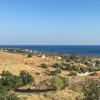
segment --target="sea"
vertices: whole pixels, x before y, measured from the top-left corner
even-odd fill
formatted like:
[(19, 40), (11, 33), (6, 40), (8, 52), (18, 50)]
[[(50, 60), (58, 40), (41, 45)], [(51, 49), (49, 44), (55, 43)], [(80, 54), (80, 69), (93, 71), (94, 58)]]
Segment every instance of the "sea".
[(98, 56), (96, 55), (100, 56), (100, 45), (0, 45), (0, 48), (17, 48), (22, 49), (35, 50), (41, 52), (53, 53), (68, 54), (72, 54), (87, 55), (94, 55)]

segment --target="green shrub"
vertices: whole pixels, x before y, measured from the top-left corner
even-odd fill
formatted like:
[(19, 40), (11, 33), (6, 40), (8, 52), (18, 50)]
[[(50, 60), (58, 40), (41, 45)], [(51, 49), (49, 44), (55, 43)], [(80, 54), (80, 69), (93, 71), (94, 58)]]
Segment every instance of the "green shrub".
[(82, 96), (76, 96), (75, 100), (83, 100)]
[(81, 72), (83, 73), (88, 72), (88, 68), (80, 67)]
[(61, 73), (61, 69), (57, 69), (59, 68), (55, 69), (55, 70), (50, 72), (51, 75), (55, 76)]
[(83, 88), (84, 96), (84, 100), (100, 100), (100, 81), (95, 80), (91, 79), (88, 79), (86, 82), (86, 83)]
[(100, 67), (97, 66), (95, 67), (90, 68), (94, 71), (100, 71)]
[(0, 100), (19, 100), (19, 96), (18, 98), (15, 94), (10, 94), (7, 88), (3, 86), (0, 86)]
[(6, 87), (7, 88), (9, 89), (7, 90), (11, 90), (16, 89), (22, 85), (22, 79), (18, 76), (14, 75), (7, 71), (8, 72), (4, 71), (3, 71), (1, 79), (1, 85)]
[(10, 90), (12, 90), (16, 89), (22, 85), (22, 81), (20, 77), (16, 76), (10, 76), (3, 78), (1, 81), (2, 85), (6, 87)]
[(13, 74), (11, 72), (7, 71), (3, 71), (2, 74), (2, 76), (6, 77), (7, 76), (12, 76)]
[(67, 85), (67, 81), (66, 78), (64, 78), (60, 76), (56, 76), (54, 77), (50, 80), (53, 85), (53, 86), (56, 90), (60, 90), (64, 89)]
[(25, 85), (29, 84), (33, 82), (34, 82), (34, 78), (25, 70), (24, 70), (20, 72), (20, 77), (22, 80), (22, 84)]
[(7, 95), (8, 89), (5, 87), (0, 85), (0, 100), (2, 100), (2, 98), (3, 98)]
[(10, 94), (6, 97), (7, 99), (5, 100), (20, 100), (20, 98), (14, 94)]
[(7, 88), (11, 90), (12, 89), (16, 89), (22, 85), (26, 85), (31, 83), (34, 82), (34, 78), (26, 71), (24, 70), (20, 72), (20, 76), (18, 76), (14, 75), (7, 71), (3, 71), (1, 81), (0, 83), (4, 86), (9, 87)]
[(8, 94), (8, 91), (6, 87), (2, 86), (0, 86), (0, 100), (7, 100), (5, 99)]
[(55, 73), (57, 74), (61, 73), (61, 69), (57, 68), (56, 70), (55, 68)]
[(52, 66), (55, 68), (61, 68), (61, 64), (60, 64), (57, 63)]
[(48, 68), (49, 67), (45, 64), (41, 64), (40, 67), (44, 68)]
[(27, 57), (30, 58), (32, 58), (32, 53), (28, 53)]

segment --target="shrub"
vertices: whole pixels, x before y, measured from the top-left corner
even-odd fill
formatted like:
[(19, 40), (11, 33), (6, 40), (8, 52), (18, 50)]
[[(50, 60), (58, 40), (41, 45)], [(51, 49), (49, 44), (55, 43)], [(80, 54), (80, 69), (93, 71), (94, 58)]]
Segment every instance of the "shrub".
[(76, 96), (75, 100), (83, 100), (82, 96)]
[(12, 90), (16, 89), (22, 85), (22, 79), (18, 76), (7, 76), (1, 79), (1, 84), (7, 88), (9, 89), (7, 90)]
[(3, 71), (2, 74), (2, 76), (6, 76), (4, 77), (8, 76), (12, 76), (13, 74), (8, 71)]
[(91, 79), (88, 79), (86, 82), (86, 83), (83, 88), (84, 96), (84, 100), (99, 100), (100, 98), (100, 81), (95, 80)]
[(81, 72), (84, 73), (89, 71), (88, 68), (80, 67)]
[(57, 90), (61, 90), (67, 86), (67, 82), (66, 78), (64, 78), (60, 76), (56, 76), (54, 77), (50, 80), (53, 85), (53, 87)]
[(15, 94), (10, 94), (7, 88), (3, 86), (0, 86), (0, 100), (19, 100), (19, 96), (18, 98)]
[(4, 100), (2, 99), (4, 98), (8, 95), (7, 94), (8, 91), (6, 87), (0, 85), (0, 100)]
[(1, 85), (6, 87), (7, 88), (9, 89), (7, 90), (12, 90), (17, 88), (22, 85), (22, 79), (18, 76), (12, 74), (8, 71), (3, 71), (1, 79)]
[(49, 67), (45, 64), (41, 64), (40, 67), (45, 68)]
[(10, 94), (8, 95), (6, 100), (19, 100), (21, 99), (14, 94)]
[(34, 82), (34, 78), (25, 70), (24, 70), (20, 72), (20, 77), (22, 80), (22, 84), (25, 85), (29, 84), (33, 82)]
[(32, 53), (28, 53), (27, 57), (30, 58), (32, 58)]
[(100, 67), (97, 66), (95, 67), (90, 68), (94, 71), (100, 71)]
[(61, 73), (61, 69), (57, 69), (59, 68), (55, 69), (55, 70), (50, 72), (50, 74), (54, 76), (60, 74)]
[(55, 68), (60, 68), (61, 65), (57, 63), (52, 66)]
[(57, 74), (61, 73), (61, 69), (57, 68), (56, 70), (55, 68), (55, 73)]

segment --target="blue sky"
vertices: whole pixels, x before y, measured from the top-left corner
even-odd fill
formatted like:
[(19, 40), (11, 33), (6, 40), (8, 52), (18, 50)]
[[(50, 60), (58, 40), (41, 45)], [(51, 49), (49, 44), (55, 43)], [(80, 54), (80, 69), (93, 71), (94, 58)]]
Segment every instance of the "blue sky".
[(41, 45), (39, 44), (45, 45), (49, 44), (62, 45), (99, 45), (100, 43), (100, 0), (0, 0), (0, 44), (4, 45), (4, 44), (8, 45), (7, 44), (11, 45), (12, 44), (16, 45), (20, 44)]

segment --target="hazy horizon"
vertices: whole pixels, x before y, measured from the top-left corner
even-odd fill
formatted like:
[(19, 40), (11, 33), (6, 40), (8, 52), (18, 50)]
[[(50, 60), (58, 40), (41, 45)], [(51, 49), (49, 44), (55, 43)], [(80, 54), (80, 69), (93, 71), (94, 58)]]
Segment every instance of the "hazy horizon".
[(98, 0), (50, 0), (0, 0), (0, 45), (100, 45), (100, 27), (99, 29), (100, 23), (100, 1)]

